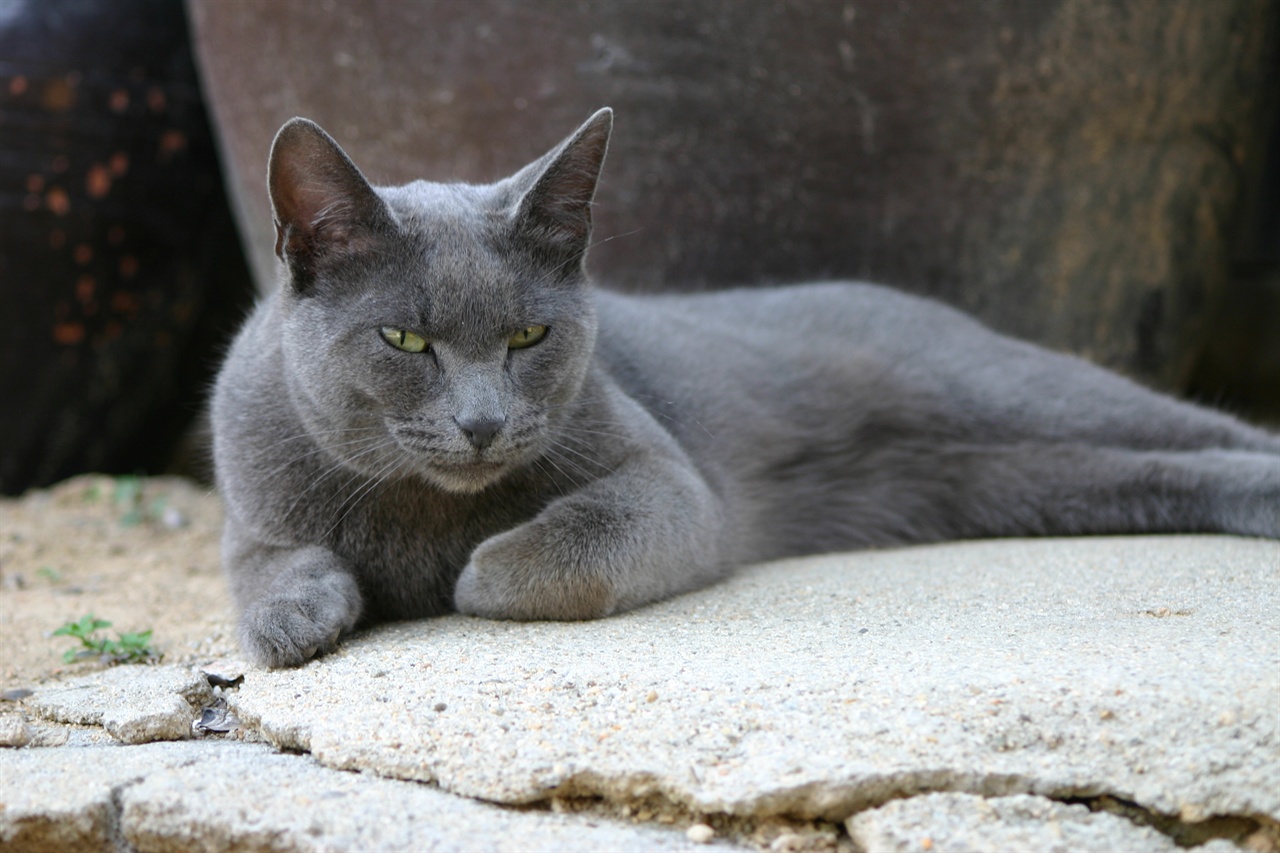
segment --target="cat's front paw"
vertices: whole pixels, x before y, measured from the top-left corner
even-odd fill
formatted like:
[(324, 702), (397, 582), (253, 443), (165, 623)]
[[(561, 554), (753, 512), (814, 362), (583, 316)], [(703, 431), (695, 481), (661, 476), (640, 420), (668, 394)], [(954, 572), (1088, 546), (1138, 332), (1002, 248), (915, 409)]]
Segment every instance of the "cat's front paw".
[(273, 668), (297, 666), (318, 655), (333, 650), (340, 636), (353, 628), (359, 616), (358, 595), (354, 582), (349, 577), (339, 576), (326, 583), (318, 582), (302, 586), (284, 595), (275, 595), (256, 602), (246, 609), (240, 620), (239, 630), (242, 647), (255, 662)]
[(535, 522), (491, 538), (478, 547), (458, 580), (454, 597), (455, 606), (460, 613), (497, 619), (532, 620), (578, 620), (600, 618), (616, 611), (618, 597), (604, 566), (568, 549), (555, 547), (557, 537), (549, 537), (539, 524)]

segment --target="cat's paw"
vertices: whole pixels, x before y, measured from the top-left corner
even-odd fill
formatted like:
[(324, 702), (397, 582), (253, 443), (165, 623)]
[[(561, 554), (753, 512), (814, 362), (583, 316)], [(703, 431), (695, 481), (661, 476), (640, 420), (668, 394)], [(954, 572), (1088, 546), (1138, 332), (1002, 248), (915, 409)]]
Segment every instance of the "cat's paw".
[(256, 602), (246, 609), (240, 620), (239, 630), (242, 647), (255, 662), (273, 668), (297, 666), (318, 655), (332, 650), (341, 636), (353, 628), (359, 616), (359, 597), (353, 579), (340, 575), (293, 589), (287, 595), (275, 595)]
[(544, 525), (533, 522), (486, 540), (473, 553), (472, 558), (459, 577), (454, 594), (455, 607), (460, 613), (497, 619), (532, 620), (582, 620), (605, 617), (617, 609), (618, 595), (602, 564), (591, 561), (580, 550), (557, 547), (564, 539), (548, 535)]

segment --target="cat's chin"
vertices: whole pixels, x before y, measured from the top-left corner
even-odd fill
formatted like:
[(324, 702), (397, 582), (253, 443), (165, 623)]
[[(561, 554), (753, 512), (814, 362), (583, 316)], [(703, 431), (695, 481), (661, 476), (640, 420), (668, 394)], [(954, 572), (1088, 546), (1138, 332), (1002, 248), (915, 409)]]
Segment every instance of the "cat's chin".
[(432, 484), (445, 491), (462, 494), (475, 494), (494, 484), (508, 472), (509, 466), (498, 463), (475, 462), (464, 464), (432, 464), (425, 467), (423, 474)]

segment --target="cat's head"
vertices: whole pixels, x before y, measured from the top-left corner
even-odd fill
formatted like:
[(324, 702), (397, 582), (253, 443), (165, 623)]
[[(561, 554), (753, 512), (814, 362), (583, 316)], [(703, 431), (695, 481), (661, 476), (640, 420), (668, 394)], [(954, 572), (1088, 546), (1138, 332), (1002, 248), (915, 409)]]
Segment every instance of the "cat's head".
[(282, 315), (280, 339), (290, 397), (317, 442), (341, 462), (371, 477), (421, 476), (443, 490), (475, 493), (545, 453), (556, 422), (580, 391), (591, 361), (596, 331), (594, 303), (583, 267), (591, 233), (591, 206), (612, 125), (612, 111), (603, 108), (552, 151), (507, 179), (488, 185), (414, 183), (397, 187), (373, 187), (332, 138), (310, 120), (293, 119), (278, 132), (271, 153), (268, 182), (276, 226), (276, 251), (285, 265), (277, 306)]

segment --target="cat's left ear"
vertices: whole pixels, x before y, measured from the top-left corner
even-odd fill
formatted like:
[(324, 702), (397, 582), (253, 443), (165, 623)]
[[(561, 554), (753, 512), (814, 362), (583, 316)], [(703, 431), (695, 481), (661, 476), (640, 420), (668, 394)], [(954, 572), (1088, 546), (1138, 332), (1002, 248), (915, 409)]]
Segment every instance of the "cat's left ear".
[(612, 128), (612, 110), (606, 107), (596, 112), (574, 133), (549, 153), (516, 176), (517, 183), (529, 185), (519, 201), (516, 213), (516, 226), (522, 237), (567, 260), (581, 259), (587, 251), (592, 227), (591, 208)]

